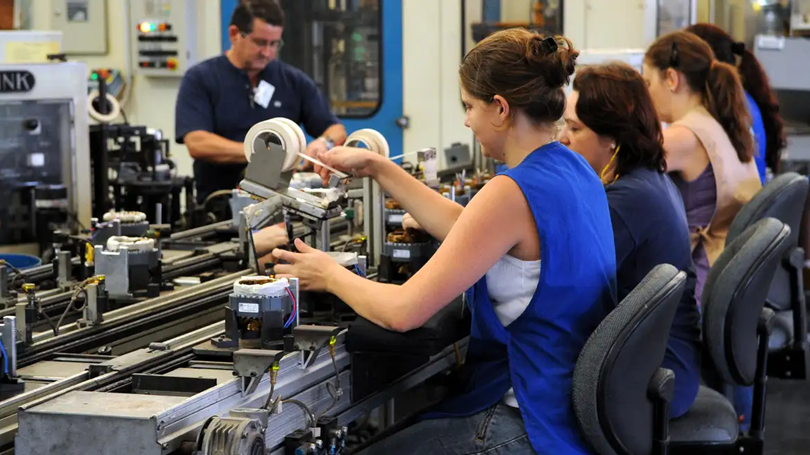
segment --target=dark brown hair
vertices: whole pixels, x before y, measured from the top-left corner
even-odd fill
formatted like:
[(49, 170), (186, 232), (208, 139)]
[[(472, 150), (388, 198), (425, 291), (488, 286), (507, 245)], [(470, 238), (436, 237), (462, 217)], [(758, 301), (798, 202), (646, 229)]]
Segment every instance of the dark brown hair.
[(285, 15), (279, 4), (274, 0), (241, 0), (233, 12), (231, 18), (230, 25), (234, 25), (242, 32), (247, 34), (252, 33), (253, 27), (254, 19), (260, 19), (272, 26), (284, 27), (285, 23)]
[(750, 132), (751, 118), (748, 112), (742, 86), (736, 70), (733, 66), (715, 60), (713, 51), (707, 43), (694, 34), (683, 31), (677, 31), (658, 38), (647, 51), (645, 57), (647, 64), (656, 68), (663, 72), (671, 68), (683, 74), (691, 90), (702, 95), (704, 105), (711, 115), (718, 121), (725, 131), (736, 151), (741, 162), (751, 162), (753, 151), (753, 139)]
[[(745, 47), (745, 43), (737, 42), (724, 30), (712, 24), (697, 24), (689, 27), (685, 30), (698, 36), (709, 44), (713, 51), (717, 60), (737, 67), (744, 90), (750, 94), (760, 111), (766, 136), (766, 163), (774, 172), (778, 172), (782, 151), (787, 145), (783, 122), (776, 96), (771, 87), (768, 77), (753, 53)], [(740, 56), (740, 61), (738, 66), (736, 56)]]
[(479, 43), (464, 57), (459, 70), (462, 86), (471, 96), (486, 102), (492, 102), (495, 95), (501, 95), (512, 109), (520, 109), (535, 123), (555, 122), (564, 114), (566, 98), (562, 87), (568, 84), (575, 69), (575, 63), (578, 53), (569, 40), (561, 36), (548, 37), (520, 28), (515, 28), (496, 32)]
[(635, 69), (626, 63), (618, 62), (611, 62), (606, 64), (585, 66), (578, 69), (572, 88), (579, 93), (576, 109), (577, 118), (598, 135), (612, 138), (620, 148), (616, 157), (616, 173), (622, 176), (637, 168), (646, 168), (656, 170), (662, 173), (666, 171), (666, 159), (663, 143), (662, 129), (645, 81)]

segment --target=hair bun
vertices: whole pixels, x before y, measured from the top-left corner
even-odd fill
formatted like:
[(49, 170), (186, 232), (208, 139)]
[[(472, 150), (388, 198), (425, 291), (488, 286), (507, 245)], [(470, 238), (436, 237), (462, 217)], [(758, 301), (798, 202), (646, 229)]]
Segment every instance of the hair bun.
[(570, 41), (561, 36), (551, 36), (545, 37), (541, 34), (533, 33), (527, 44), (526, 59), (532, 67), (538, 71), (538, 76), (542, 77), (548, 86), (555, 87), (561, 87), (569, 83), (570, 77), (575, 71), (576, 59), (579, 54), (573, 47)]

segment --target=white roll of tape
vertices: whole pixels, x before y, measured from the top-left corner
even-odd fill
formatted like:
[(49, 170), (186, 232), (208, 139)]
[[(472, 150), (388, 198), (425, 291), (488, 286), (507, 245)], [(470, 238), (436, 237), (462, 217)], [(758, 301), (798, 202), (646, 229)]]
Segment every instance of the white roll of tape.
[(141, 222), (146, 220), (146, 214), (142, 212), (134, 211), (128, 211), (118, 212), (111, 210), (103, 215), (103, 221), (108, 222), (117, 219), (122, 223), (136, 223)]
[(252, 276), (239, 278), (233, 285), (233, 293), (243, 295), (261, 295), (273, 297), (278, 297), (286, 295), (286, 291), (289, 286), (289, 281), (285, 278), (274, 280), (264, 276)]
[(283, 117), (277, 117), (273, 119), (285, 124), (291, 128), (295, 132), (298, 139), (298, 148), (301, 153), (305, 152), (307, 146), (306, 137), (303, 131), (300, 126), (291, 120)]
[(350, 134), (345, 143), (349, 146), (356, 146), (360, 143), (364, 144), (371, 150), (387, 158), (390, 156), (389, 144), (383, 135), (377, 131), (372, 129), (361, 129)]
[(108, 93), (106, 94), (106, 98), (111, 106), (111, 110), (109, 114), (102, 114), (95, 109), (92, 102), (96, 99), (99, 98), (100, 94), (98, 90), (94, 90), (88, 95), (87, 102), (87, 107), (90, 117), (99, 122), (104, 123), (111, 123), (121, 114), (121, 108), (119, 102), (112, 94)]
[(285, 172), (294, 169), (295, 165), (299, 159), (298, 155), (301, 151), (300, 144), (300, 138), (303, 134), (298, 126), (275, 118), (275, 119), (266, 120), (256, 124), (248, 131), (244, 143), (244, 151), (247, 161), (250, 162), (253, 154), (258, 152), (254, 149), (254, 145), (257, 140), (268, 141), (272, 135), (278, 139), (286, 154), (286, 156), (282, 170)]

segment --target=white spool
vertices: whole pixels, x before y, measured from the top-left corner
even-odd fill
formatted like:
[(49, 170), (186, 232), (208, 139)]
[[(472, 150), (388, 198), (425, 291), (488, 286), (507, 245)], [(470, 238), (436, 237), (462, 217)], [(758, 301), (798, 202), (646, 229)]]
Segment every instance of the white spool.
[(372, 129), (361, 129), (350, 134), (346, 141), (346, 145), (355, 146), (361, 142), (367, 146), (371, 150), (387, 158), (390, 156), (389, 144), (383, 135), (377, 131)]
[(286, 291), (289, 286), (289, 282), (286, 278), (282, 278), (275, 281), (263, 284), (247, 284), (252, 281), (263, 280), (268, 280), (267, 276), (252, 276), (241, 278), (234, 283), (233, 288), (233, 293), (243, 295), (261, 295), (273, 297), (278, 297), (286, 295)]
[(293, 121), (287, 118), (282, 117), (278, 117), (273, 119), (285, 124), (291, 128), (295, 132), (298, 139), (298, 146), (299, 152), (304, 152), (307, 147), (306, 137), (303, 131), (300, 126)]
[(301, 151), (301, 138), (303, 134), (299, 127), (292, 122), (281, 120), (278, 117), (255, 124), (247, 133), (244, 143), (244, 154), (249, 163), (254, 152), (253, 144), (257, 138), (267, 139), (271, 135), (279, 139), (286, 154), (282, 172), (293, 170), (299, 158), (298, 155)]
[(107, 115), (99, 113), (93, 105), (93, 101), (98, 98), (99, 98), (100, 94), (98, 90), (94, 90), (88, 95), (87, 102), (88, 115), (95, 120), (102, 123), (111, 123), (121, 114), (121, 107), (117, 99), (111, 94), (107, 92), (106, 97), (111, 106), (111, 112)]

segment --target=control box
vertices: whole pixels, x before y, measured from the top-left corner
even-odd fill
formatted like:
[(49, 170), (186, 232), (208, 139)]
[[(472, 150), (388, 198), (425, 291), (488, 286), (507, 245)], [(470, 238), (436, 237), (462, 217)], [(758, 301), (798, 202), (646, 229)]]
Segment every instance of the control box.
[(128, 2), (130, 6), (130, 16), (133, 21), (130, 29), (134, 72), (147, 76), (181, 77), (186, 70), (197, 62), (197, 0), (138, 0)]

